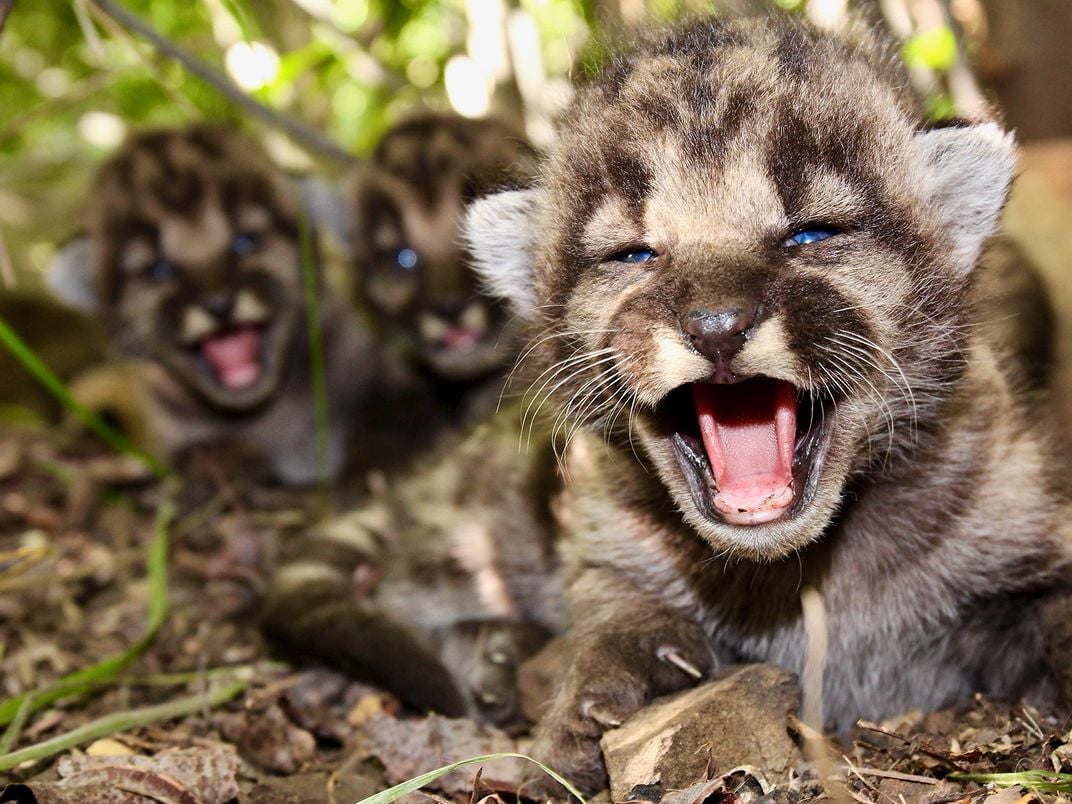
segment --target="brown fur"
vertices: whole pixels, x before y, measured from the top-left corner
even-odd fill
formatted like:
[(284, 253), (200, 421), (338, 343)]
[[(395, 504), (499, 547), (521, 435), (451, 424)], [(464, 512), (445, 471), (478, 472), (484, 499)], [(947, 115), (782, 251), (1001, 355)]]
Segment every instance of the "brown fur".
[(475, 431), (461, 445), (416, 469), (362, 508), (287, 546), (271, 586), (262, 622), (268, 635), (299, 657), (319, 659), (356, 676), (382, 684), (413, 705), (452, 715), (469, 714), (505, 728), (523, 725), (515, 678), (518, 666), (563, 627), (564, 605), (554, 508), (560, 486), (548, 440), (539, 435), (531, 452), (519, 456), (519, 412), (511, 407)]
[[(504, 370), (514, 355), (516, 327), (510, 330), (503, 304), (482, 294), (459, 231), (465, 205), (478, 195), (532, 176), (536, 154), (519, 132), (502, 122), (423, 113), (391, 128), (355, 175), (352, 190), (353, 217), (350, 238), (357, 271), (355, 286), (358, 304), (369, 309), (388, 334), (402, 342), (409, 356), (427, 372), (444, 403), (463, 420), (478, 421), (485, 416), (498, 393)], [(415, 263), (409, 268), (399, 263), (402, 252)], [(473, 339), (471, 344), (450, 345), (460, 337)]]
[[(319, 475), (313, 427), (313, 398), (302, 282), (299, 210), (285, 182), (257, 144), (229, 129), (197, 124), (186, 129), (151, 131), (135, 136), (102, 167), (91, 190), (84, 230), (91, 246), (89, 272), (96, 282), (97, 306), (120, 358), (142, 364), (157, 441), (172, 457), (199, 443), (233, 437), (253, 442), (264, 453), (272, 473), (287, 483), (310, 483)], [(346, 461), (348, 434), (355, 428), (377, 440), (374, 404), (389, 403), (405, 384), (402, 370), (390, 364), (365, 330), (333, 300), (323, 297), (320, 304), (330, 408), (329, 472), (336, 476)], [(234, 332), (255, 332), (258, 371), (252, 379), (229, 382), (202, 344)], [(376, 444), (363, 443), (359, 461), (368, 465), (403, 449), (397, 445), (381, 445), (392, 451), (375, 453)]]
[[(827, 723), (835, 729), (917, 707), (934, 709), (976, 691), (1052, 702), (1055, 680), (1046, 662), (1039, 602), (1070, 580), (1072, 554), (1066, 493), (1057, 477), (1044, 417), (1029, 418), (975, 313), (975, 265), (1004, 201), (1015, 157), (1011, 139), (990, 122), (929, 131), (882, 52), (775, 19), (764, 21), (698, 20), (643, 43), (579, 93), (537, 186), (477, 202), (469, 216), (469, 240), (486, 278), (530, 321), (536, 360), (561, 416), (582, 431), (575, 442), (585, 459), (567, 459), (576, 499), (570, 536), (580, 558), (569, 576), (571, 667), (539, 732), (534, 754), (589, 790), (605, 782), (598, 736), (651, 699), (693, 683), (688, 666), (707, 675), (730, 661), (771, 661), (800, 672), (806, 649), (799, 594), (806, 585), (819, 590), (825, 604), (830, 643), (823, 684)], [(770, 521), (743, 521), (720, 508), (706, 455), (687, 446), (696, 422), (689, 392), (693, 383), (713, 384), (725, 396), (760, 376), (794, 385), (800, 404), (790, 506)], [(728, 355), (701, 352), (686, 328), (698, 311), (754, 311)], [(788, 238), (815, 227), (834, 233), (827, 239), (796, 247)], [(620, 255), (648, 250), (651, 260), (629, 262)]]
[[(25, 341), (40, 359), (65, 383), (107, 357), (106, 341), (100, 325), (90, 317), (41, 295), (25, 293), (0, 294), (0, 318)], [(46, 421), (57, 422), (62, 411), (62, 404), (39, 383), (6, 348), (0, 347), (0, 406), (16, 406), (37, 415)]]

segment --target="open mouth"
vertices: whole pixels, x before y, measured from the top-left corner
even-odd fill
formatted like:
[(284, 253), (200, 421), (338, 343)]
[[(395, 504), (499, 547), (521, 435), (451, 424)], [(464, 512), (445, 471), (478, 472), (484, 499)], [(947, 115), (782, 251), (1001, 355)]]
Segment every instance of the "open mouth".
[(820, 399), (788, 382), (765, 377), (756, 377), (734, 384), (694, 383), (675, 389), (658, 409), (668, 428), (675, 453), (699, 510), (706, 516), (742, 526), (763, 524), (795, 515), (813, 497), (832, 432), (832, 420)]
[(194, 348), (199, 363), (213, 378), (220, 385), (229, 390), (237, 391), (249, 388), (257, 384), (264, 372), (264, 359), (266, 335), (263, 327), (254, 325), (244, 325), (215, 333), (198, 341)]
[(444, 332), (438, 344), (438, 348), (446, 352), (452, 352), (462, 353), (472, 351), (483, 343), (483, 334), (467, 327), (457, 326), (448, 329)]

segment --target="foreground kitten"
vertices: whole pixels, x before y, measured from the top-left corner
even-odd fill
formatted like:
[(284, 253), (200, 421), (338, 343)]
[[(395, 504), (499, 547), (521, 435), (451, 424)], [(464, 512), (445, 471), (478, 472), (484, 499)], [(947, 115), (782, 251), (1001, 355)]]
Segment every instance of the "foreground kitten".
[[(307, 484), (318, 476), (307, 324), (303, 299), (299, 211), (289, 188), (256, 144), (228, 129), (200, 124), (182, 130), (153, 131), (137, 135), (102, 167), (93, 187), (85, 225), (86, 241), (71, 248), (53, 277), (62, 295), (77, 299), (81, 285), (93, 288), (92, 303), (104, 322), (119, 357), (142, 365), (135, 375), (122, 365), (123, 377), (139, 376), (148, 387), (155, 440), (167, 455), (176, 456), (195, 444), (233, 438), (253, 442), (263, 453), (273, 474), (286, 483)], [(346, 461), (347, 440), (354, 427), (376, 438), (375, 406), (393, 397), (394, 372), (368, 334), (328, 298), (320, 304), (330, 411), (329, 470), (337, 476)], [(376, 453), (376, 443), (362, 443), (362, 460)], [(82, 255), (73, 266), (69, 254)]]
[(356, 270), (355, 290), (358, 303), (368, 308), (388, 335), (401, 341), (411, 360), (423, 369), (442, 405), (459, 424), (481, 421), (495, 404), (504, 372), (516, 353), (504, 305), (481, 293), (459, 230), (465, 205), (477, 196), (532, 176), (536, 155), (521, 135), (505, 124), (494, 120), (471, 120), (452, 115), (424, 114), (404, 121), (388, 131), (354, 178), (350, 204), (352, 220), (349, 234)]
[(1052, 473), (1047, 434), (1026, 416), (990, 346), (971, 320), (974, 268), (1005, 200), (1015, 160), (1013, 139), (992, 122), (928, 130), (897, 81), (886, 76), (881, 55), (789, 22), (700, 20), (645, 43), (580, 91), (540, 181), (531, 189), (493, 195), (469, 212), (469, 242), (488, 281), (527, 318), (560, 408), (586, 427), (579, 443), (605, 436), (585, 464), (568, 466), (577, 491), (570, 536), (581, 558), (569, 581), (571, 667), (538, 732), (535, 755), (589, 790), (606, 782), (597, 742), (604, 730), (621, 722), (654, 696), (677, 690), (733, 661), (770, 661), (800, 671), (806, 647), (798, 595), (805, 585), (819, 590), (825, 602), (829, 644), (824, 680), (825, 717), (834, 729), (918, 707), (932, 710), (977, 690), (1000, 696), (1051, 697), (1054, 679), (1044, 660), (1039, 601), (1070, 578), (1069, 510)]

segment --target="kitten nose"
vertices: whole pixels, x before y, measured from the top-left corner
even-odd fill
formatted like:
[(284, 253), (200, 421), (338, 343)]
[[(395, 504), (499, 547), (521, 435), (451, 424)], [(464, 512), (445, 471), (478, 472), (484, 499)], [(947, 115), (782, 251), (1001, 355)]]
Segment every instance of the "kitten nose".
[(738, 307), (711, 312), (703, 309), (695, 310), (687, 315), (682, 324), (682, 328), (689, 338), (691, 343), (700, 353), (709, 358), (727, 360), (736, 354), (743, 346), (747, 339), (747, 332), (754, 326), (757, 315), (757, 310)]
[(228, 317), (232, 310), (234, 305), (234, 296), (229, 293), (215, 293), (203, 299), (201, 303), (204, 308), (219, 319), (224, 319)]

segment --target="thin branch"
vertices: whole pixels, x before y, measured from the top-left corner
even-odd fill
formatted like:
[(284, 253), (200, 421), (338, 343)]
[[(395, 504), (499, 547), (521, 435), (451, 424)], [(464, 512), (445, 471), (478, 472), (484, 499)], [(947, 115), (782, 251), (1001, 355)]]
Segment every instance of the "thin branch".
[(188, 71), (207, 83), (251, 114), (268, 124), (281, 130), (302, 147), (343, 163), (355, 162), (355, 157), (306, 124), (283, 114), (263, 104), (246, 94), (224, 74), (200, 61), (112, 0), (90, 0), (97, 8), (122, 25), (149, 41), (157, 50), (181, 63)]
[(7, 18), (14, 6), (16, 0), (0, 0), (0, 34), (3, 31)]

